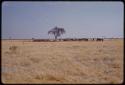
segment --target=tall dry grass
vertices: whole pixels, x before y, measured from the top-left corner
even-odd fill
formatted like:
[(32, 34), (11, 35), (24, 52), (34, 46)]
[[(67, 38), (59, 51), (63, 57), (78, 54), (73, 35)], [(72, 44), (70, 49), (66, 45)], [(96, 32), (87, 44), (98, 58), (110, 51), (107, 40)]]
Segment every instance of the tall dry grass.
[(84, 41), (78, 42), (80, 41), (68, 42), (34, 42), (14, 41), (4, 41), (3, 39), (2, 44), (2, 82), (5, 83), (85, 83), (91, 83), (89, 84), (96, 83), (102, 83), (106, 84), (113, 83), (122, 83), (123, 79), (123, 40), (109, 40), (102, 42), (90, 41), (86, 42)]

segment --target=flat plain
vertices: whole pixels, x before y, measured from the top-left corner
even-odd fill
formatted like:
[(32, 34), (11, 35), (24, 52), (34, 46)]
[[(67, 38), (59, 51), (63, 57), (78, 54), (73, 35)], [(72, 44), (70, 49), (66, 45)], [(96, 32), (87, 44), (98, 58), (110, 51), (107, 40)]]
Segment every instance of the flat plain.
[(103, 42), (99, 41), (71, 41), (63, 42), (65, 41), (59, 42), (37, 42), (18, 40), (2, 40), (2, 52), (1, 56), (2, 66), (2, 82), (5, 83), (13, 83), (11, 84), (18, 83), (62, 83), (89, 84), (113, 84), (117, 83), (118, 84), (123, 82), (123, 62), (124, 64), (123, 57), (123, 39), (113, 39), (111, 40), (104, 40)]

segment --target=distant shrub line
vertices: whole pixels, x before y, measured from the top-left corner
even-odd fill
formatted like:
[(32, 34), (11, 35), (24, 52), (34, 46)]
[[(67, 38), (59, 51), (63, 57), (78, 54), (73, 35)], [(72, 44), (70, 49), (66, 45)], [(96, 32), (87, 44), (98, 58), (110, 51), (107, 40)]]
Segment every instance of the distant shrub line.
[(95, 41), (103, 41), (105, 39), (101, 38), (90, 38), (92, 39), (84, 38), (76, 39), (72, 38), (69, 38), (65, 39), (56, 39), (58, 40), (50, 39), (32, 39), (32, 41), (37, 42), (44, 42), (42, 41), (46, 42), (50, 41), (48, 42), (59, 41), (90, 41), (88, 40)]

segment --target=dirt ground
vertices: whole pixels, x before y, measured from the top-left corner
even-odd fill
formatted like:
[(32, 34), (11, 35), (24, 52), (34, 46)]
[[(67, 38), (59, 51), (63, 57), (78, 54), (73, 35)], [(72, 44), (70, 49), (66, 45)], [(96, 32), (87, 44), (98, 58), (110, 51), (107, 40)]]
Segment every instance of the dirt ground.
[(2, 82), (5, 83), (40, 83), (44, 84), (45, 83), (68, 83), (73, 84), (71, 83), (94, 84), (99, 84), (97, 83), (105, 84), (109, 84), (122, 83), (123, 81), (123, 40), (121, 39), (117, 39), (115, 40), (105, 40), (104, 42), (90, 41), (77, 41), (57, 42), (27, 42), (19, 40), (2, 40), (2, 58), (1, 56), (2, 62)]

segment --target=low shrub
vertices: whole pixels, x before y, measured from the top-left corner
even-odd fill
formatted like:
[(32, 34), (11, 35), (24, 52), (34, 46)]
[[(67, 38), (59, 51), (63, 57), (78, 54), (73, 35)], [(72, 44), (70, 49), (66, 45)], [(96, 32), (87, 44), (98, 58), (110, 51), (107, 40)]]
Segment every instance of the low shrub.
[(9, 49), (11, 52), (16, 53), (17, 48), (19, 47), (16, 46), (10, 46)]

